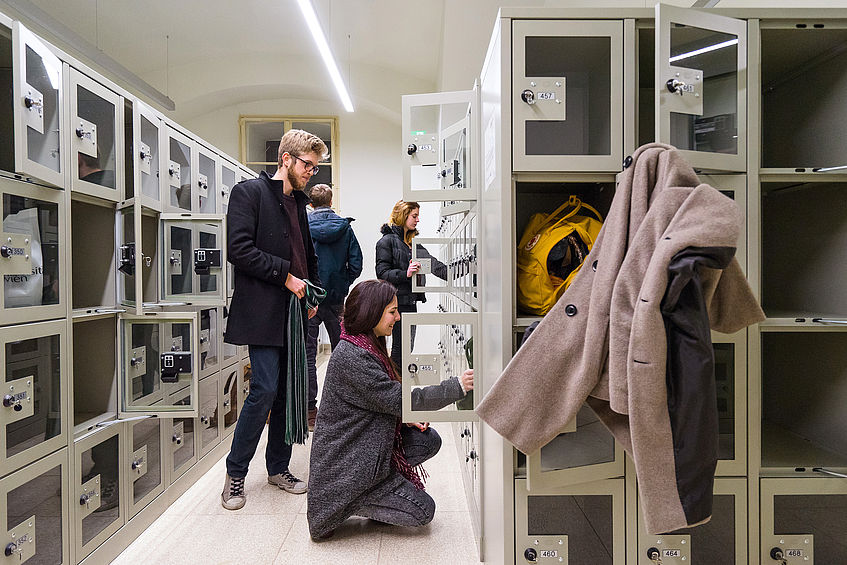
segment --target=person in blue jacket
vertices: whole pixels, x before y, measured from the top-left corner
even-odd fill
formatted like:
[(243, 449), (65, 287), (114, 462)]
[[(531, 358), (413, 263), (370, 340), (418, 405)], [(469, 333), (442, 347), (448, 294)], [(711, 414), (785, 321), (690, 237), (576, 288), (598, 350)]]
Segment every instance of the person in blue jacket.
[(343, 305), (351, 284), (360, 276), (363, 266), (363, 256), (360, 246), (351, 226), (352, 218), (342, 218), (331, 209), (333, 194), (332, 190), (327, 184), (317, 184), (311, 188), (310, 197), (314, 212), (308, 217), (309, 227), (318, 260), (318, 273), (327, 294), (316, 316), (310, 319), (306, 346), (309, 381), (308, 402), (308, 421), (310, 430), (314, 428), (314, 424), (317, 413), (317, 396), (318, 388), (316, 364), (317, 342), (320, 324), (323, 323), (329, 336), (333, 351), (338, 344), (341, 333), (341, 316)]

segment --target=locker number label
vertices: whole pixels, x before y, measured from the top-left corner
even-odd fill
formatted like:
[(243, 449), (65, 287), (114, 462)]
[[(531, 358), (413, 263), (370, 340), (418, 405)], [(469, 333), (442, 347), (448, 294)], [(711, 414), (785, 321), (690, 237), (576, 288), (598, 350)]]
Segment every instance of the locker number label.
[(555, 100), (556, 98), (556, 92), (552, 91), (539, 91), (537, 94), (537, 99), (540, 100)]
[(787, 549), (785, 552), (785, 556), (788, 557), (804, 557), (805, 555), (804, 550), (802, 549)]
[(663, 558), (664, 557), (670, 557), (677, 558), (682, 556), (682, 554), (681, 550), (677, 549), (665, 549), (662, 553)]
[(544, 558), (557, 558), (558, 556), (558, 551), (556, 550), (540, 550), (539, 553), (539, 557)]

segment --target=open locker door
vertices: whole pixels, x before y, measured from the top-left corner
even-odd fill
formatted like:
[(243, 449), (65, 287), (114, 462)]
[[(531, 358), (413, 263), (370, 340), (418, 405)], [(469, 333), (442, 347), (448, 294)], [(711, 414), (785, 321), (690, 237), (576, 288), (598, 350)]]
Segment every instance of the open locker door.
[(474, 396), (472, 390), (463, 398), (439, 410), (424, 410), (414, 406), (413, 398), (415, 391), (423, 387), (440, 384), (444, 380), (460, 376), (467, 368), (474, 368), (477, 374), (481, 374), (479, 362), (481, 355), (475, 353), (472, 343), (473, 336), (479, 333), (479, 314), (475, 312), (446, 312), (442, 313), (408, 313), (402, 316), (402, 375), (403, 413), (402, 418), (404, 422), (466, 422), (479, 420), (474, 412), (480, 395)]
[(429, 94), (407, 95), (402, 97), (403, 159), (403, 197), (405, 201), (427, 202), (476, 200), (478, 191), (473, 159), (477, 131), (479, 90), (476, 86), (473, 90)]
[(695, 169), (722, 171), (746, 171), (747, 25), (745, 21), (700, 11), (656, 4), (656, 77), (655, 92), (657, 141), (675, 146)]

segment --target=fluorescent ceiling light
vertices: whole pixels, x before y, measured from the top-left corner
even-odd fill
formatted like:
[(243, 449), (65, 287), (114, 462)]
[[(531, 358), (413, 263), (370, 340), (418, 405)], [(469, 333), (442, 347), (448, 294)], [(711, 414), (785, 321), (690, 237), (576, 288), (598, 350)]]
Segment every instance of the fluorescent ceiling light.
[(299, 7), (303, 13), (304, 17), (325, 64), (344, 107), (349, 112), (353, 112), (354, 110), (350, 97), (339, 72), (338, 68), (318, 20), (310, 0), (298, 0)]
[(738, 38), (719, 43), (689, 52), (674, 56), (669, 59), (671, 63), (679, 60), (692, 57), (734, 45), (738, 43)]

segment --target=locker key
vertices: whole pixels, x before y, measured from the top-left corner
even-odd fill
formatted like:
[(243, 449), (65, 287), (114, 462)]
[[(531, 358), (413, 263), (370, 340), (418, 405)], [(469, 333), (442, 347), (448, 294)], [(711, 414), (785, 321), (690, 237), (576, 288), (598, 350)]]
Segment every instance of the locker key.
[(10, 395), (6, 394), (3, 399), (3, 407), (13, 407), (14, 410), (20, 412), (23, 408), (21, 404), (21, 399), (15, 396)]
[(652, 562), (658, 564), (662, 563), (660, 552), (656, 547), (652, 547), (647, 550), (647, 558)]
[(787, 560), (784, 556), (784, 553), (782, 549), (778, 547), (773, 547), (770, 551), (770, 557), (775, 561), (776, 561), (782, 565), (787, 565)]

